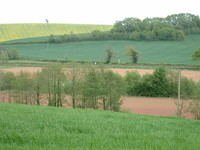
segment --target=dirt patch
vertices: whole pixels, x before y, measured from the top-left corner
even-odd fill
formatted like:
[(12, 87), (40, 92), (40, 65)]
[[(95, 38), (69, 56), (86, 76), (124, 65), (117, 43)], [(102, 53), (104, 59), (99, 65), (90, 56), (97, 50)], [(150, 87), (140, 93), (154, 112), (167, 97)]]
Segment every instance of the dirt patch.
[[(128, 111), (133, 113), (149, 115), (162, 116), (176, 116), (177, 107), (175, 103), (176, 99), (170, 98), (156, 98), (138, 97), (124, 97), (124, 102), (122, 105), (122, 110)], [(193, 115), (190, 113), (183, 113), (183, 116), (187, 118), (193, 118)], [(185, 106), (188, 106), (189, 102), (190, 101), (184, 101)]]
[(33, 72), (41, 71), (42, 67), (15, 67), (13, 68), (8, 68), (3, 70), (9, 72), (14, 72), (12, 73), (17, 74), (21, 72), (22, 71), (30, 73), (35, 73)]
[[(42, 68), (40, 67), (17, 67), (13, 68), (8, 68), (3, 70), (7, 71), (12, 72), (16, 74), (20, 72), (21, 71), (29, 72), (30, 73), (34, 72), (41, 71)], [(125, 76), (126, 72), (129, 71), (138, 71), (141, 75), (148, 74), (146, 73), (151, 74), (152, 74), (154, 70), (152, 69), (110, 69), (114, 72), (119, 74), (123, 76)], [(190, 78), (195, 81), (200, 81), (200, 71), (182, 71), (181, 74), (186, 77), (189, 78)]]

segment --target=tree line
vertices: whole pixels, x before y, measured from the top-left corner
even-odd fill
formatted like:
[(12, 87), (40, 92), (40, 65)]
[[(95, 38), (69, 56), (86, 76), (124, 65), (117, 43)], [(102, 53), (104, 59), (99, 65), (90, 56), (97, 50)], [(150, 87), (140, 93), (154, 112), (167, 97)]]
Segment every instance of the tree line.
[[(0, 72), (0, 82), (1, 100), (6, 100), (10, 102), (29, 104), (36, 104), (38, 105), (46, 103), (50, 106), (61, 107), (66, 103), (73, 108), (94, 109), (100, 109), (116, 111), (120, 111), (120, 107), (123, 102), (122, 95), (155, 97), (170, 97), (177, 98), (178, 92), (178, 79), (179, 77), (178, 72), (167, 70), (163, 67), (159, 67), (151, 74), (146, 74), (142, 76), (136, 71), (126, 73), (125, 78), (103, 67), (98, 69), (93, 68), (87, 69), (80, 69), (75, 66), (67, 70), (63, 68), (61, 64), (54, 64), (43, 68), (40, 72), (33, 73), (21, 72), (15, 75), (11, 72)], [(181, 99), (195, 99), (190, 104), (189, 110), (196, 114), (197, 118), (200, 118), (199, 111), (200, 113), (200, 82), (195, 82), (192, 80), (181, 76), (180, 80), (181, 82)], [(67, 94), (70, 98), (66, 98)]]
[(19, 58), (19, 51), (18, 53), (17, 49), (13, 48), (14, 49), (9, 49), (4, 47), (0, 47), (0, 60), (3, 62), (7, 62), (9, 60), (14, 60)]
[[(0, 83), (1, 99), (11, 102), (29, 104), (35, 104), (40, 105), (44, 100), (48, 100), (48, 106), (62, 107), (64, 103), (68, 103), (73, 108), (83, 108), (100, 109), (118, 111), (120, 110), (120, 106), (122, 103), (122, 96), (125, 92), (125, 83), (123, 79), (120, 75), (113, 73), (112, 71), (101, 68), (102, 69), (93, 69), (95, 68), (88, 69), (84, 69), (72, 68), (68, 70), (63, 69), (62, 64), (55, 64), (45, 67), (39, 72), (31, 74), (23, 71), (16, 75), (11, 72), (0, 72)], [(71, 100), (66, 101), (66, 95), (71, 96)]]
[(113, 28), (109, 31), (108, 32), (104, 32), (97, 30), (92, 31), (92, 33), (90, 34), (75, 35), (72, 33), (59, 36), (50, 35), (48, 39), (49, 44), (50, 43), (58, 43), (75, 41), (98, 40), (133, 40), (137, 41), (142, 40), (150, 41), (159, 40), (168, 40), (172, 41), (176, 40), (181, 41), (179, 40), (184, 40), (185, 36), (185, 35), (192, 34), (199, 34), (200, 32), (200, 18), (199, 16), (187, 13), (182, 13), (178, 14), (170, 15), (164, 18), (146, 18), (142, 20), (141, 20), (137, 18), (125, 18), (124, 20), (120, 21), (116, 21)]

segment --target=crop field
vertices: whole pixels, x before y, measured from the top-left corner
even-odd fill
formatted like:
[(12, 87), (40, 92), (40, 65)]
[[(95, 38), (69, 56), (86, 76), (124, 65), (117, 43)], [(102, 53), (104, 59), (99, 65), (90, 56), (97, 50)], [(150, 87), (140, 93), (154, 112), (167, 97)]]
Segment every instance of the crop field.
[(13, 104), (8, 104), (0, 103), (0, 147), (3, 149), (77, 149), (154, 149), (200, 149), (200, 122), (196, 120), (192, 120), (174, 117), (162, 117), (138, 115), (129, 113), (121, 113), (98, 110), (91, 110), (71, 109), (50, 107)]
[(12, 40), (29, 38), (40, 37), (48, 36), (52, 34), (55, 35), (60, 35), (69, 34), (72, 32), (73, 34), (88, 33), (89, 33), (94, 30), (107, 31), (109, 31), (112, 27), (112, 25), (93, 25), (75, 24), (50, 24), (52, 23), (46, 24), (38, 24), (34, 23), (36, 24), (0, 24), (0, 33), (1, 37), (0, 38), (0, 42)]
[(140, 51), (139, 59), (138, 63), (155, 63), (178, 64), (199, 64), (199, 61), (192, 61), (191, 56), (194, 50), (199, 47), (200, 35), (188, 35), (184, 41), (153, 41), (149, 42), (141, 41), (96, 41), (78, 42), (74, 42), (58, 44), (24, 44), (10, 45), (6, 45), (6, 47), (11, 48), (16, 48), (20, 53), (20, 57), (40, 58), (51, 59), (63, 59), (67, 58), (69, 60), (84, 60), (101, 61), (105, 61), (105, 51), (108, 47), (112, 48), (115, 52), (115, 56), (112, 61), (116, 63), (119, 57), (122, 63), (130, 62), (129, 58), (124, 54), (127, 46), (132, 46), (136, 47), (136, 49)]

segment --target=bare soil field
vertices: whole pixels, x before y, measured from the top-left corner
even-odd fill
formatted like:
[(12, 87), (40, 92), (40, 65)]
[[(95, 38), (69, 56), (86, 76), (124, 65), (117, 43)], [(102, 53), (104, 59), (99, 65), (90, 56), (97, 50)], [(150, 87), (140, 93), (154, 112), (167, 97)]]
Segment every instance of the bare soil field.
[[(114, 72), (119, 74), (123, 76), (125, 76), (126, 72), (129, 71), (137, 71), (142, 75), (149, 73), (149, 74), (153, 73), (154, 70), (152, 69), (110, 69)], [(13, 68), (4, 69), (5, 71), (9, 71), (14, 73), (16, 74), (20, 72), (20, 71), (24, 71), (32, 73), (33, 72), (41, 71), (42, 68), (40, 67), (17, 67)], [(195, 81), (200, 81), (200, 71), (181, 71), (181, 74), (186, 77), (189, 78), (190, 78)]]
[[(124, 101), (121, 108), (122, 108), (122, 110), (134, 113), (141, 114), (159, 116), (176, 116), (177, 106), (175, 103), (176, 101), (176, 99), (170, 98), (157, 98), (139, 97), (124, 97)], [(186, 110), (183, 110), (183, 117), (188, 118), (193, 118), (193, 115), (190, 113), (184, 111)], [(188, 101), (184, 101), (184, 106), (187, 107), (189, 103), (189, 99)]]

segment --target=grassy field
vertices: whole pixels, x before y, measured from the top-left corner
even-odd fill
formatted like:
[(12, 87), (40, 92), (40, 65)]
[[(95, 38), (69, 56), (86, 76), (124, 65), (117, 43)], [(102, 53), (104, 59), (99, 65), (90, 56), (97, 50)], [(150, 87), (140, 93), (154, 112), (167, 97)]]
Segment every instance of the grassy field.
[(116, 55), (112, 62), (117, 62), (117, 58), (120, 57), (122, 63), (130, 62), (128, 56), (124, 55), (127, 46), (133, 46), (141, 52), (140, 57), (138, 63), (155, 63), (178, 64), (199, 64), (199, 61), (192, 61), (191, 56), (194, 50), (199, 47), (200, 35), (188, 35), (184, 41), (153, 41), (149, 42), (141, 41), (96, 41), (76, 42), (57, 44), (24, 44), (10, 45), (6, 45), (6, 47), (11, 48), (16, 48), (20, 53), (21, 57), (41, 58), (54, 59), (63, 59), (66, 57), (70, 60), (87, 60), (100, 61), (104, 61), (105, 57), (105, 48), (111, 47), (116, 53)]
[(196, 120), (191, 120), (174, 117), (158, 117), (139, 115), (128, 113), (121, 113), (97, 110), (89, 110), (58, 108), (39, 106), (35, 106), (15, 104), (8, 104), (0, 103), (0, 149), (110, 149), (144, 149), (153, 150), (157, 149), (161, 150), (178, 149), (182, 150), (187, 149), (195, 150), (200, 149), (200, 122)]
[(73, 32), (75, 34), (85, 33), (89, 33), (94, 30), (108, 31), (109, 30), (112, 28), (112, 25), (93, 25), (75, 24), (54, 24), (48, 23), (50, 24), (0, 24), (0, 42), (12, 40), (29, 38), (40, 37), (48, 36), (52, 34), (55, 35), (61, 35), (68, 34), (71, 32)]

